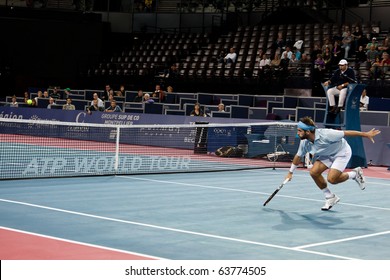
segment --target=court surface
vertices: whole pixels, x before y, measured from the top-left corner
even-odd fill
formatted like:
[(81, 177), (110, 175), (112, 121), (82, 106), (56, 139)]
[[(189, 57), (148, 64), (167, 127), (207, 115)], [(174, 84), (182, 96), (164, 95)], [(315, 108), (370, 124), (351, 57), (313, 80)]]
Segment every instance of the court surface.
[(286, 169), (268, 169), (241, 171), (131, 176), (106, 176), (0, 181), (0, 259), (119, 259), (236, 260), (248, 259), (257, 260), (336, 260), (343, 259), (390, 260), (390, 172), (384, 168), (364, 170), (367, 177), (367, 190), (361, 191), (356, 182), (350, 180), (342, 184), (330, 187), (342, 200), (329, 211), (320, 211), (324, 201), (323, 193), (315, 186), (306, 169), (297, 170), (292, 181), (287, 184), (265, 208), (263, 203), (282, 181), (287, 173)]

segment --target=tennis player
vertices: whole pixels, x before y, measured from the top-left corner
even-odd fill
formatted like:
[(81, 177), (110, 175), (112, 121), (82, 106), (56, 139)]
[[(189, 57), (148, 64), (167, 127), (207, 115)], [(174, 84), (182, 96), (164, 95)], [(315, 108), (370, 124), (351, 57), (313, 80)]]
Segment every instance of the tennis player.
[[(318, 187), (324, 192), (325, 198), (325, 204), (321, 209), (325, 211), (330, 209), (339, 202), (340, 198), (331, 192), (327, 186), (327, 182), (334, 184), (342, 183), (349, 179), (355, 180), (363, 191), (365, 188), (365, 177), (364, 179), (362, 168), (358, 167), (348, 172), (344, 171), (352, 155), (351, 149), (344, 137), (358, 136), (368, 138), (374, 143), (374, 137), (380, 133), (380, 130), (373, 129), (367, 132), (354, 131), (350, 130), (318, 129), (315, 125), (314, 121), (309, 117), (300, 118), (298, 125), (297, 133), (301, 140), (298, 150), (294, 158), (286, 179), (292, 180), (294, 171), (300, 163), (302, 158), (308, 153), (312, 155), (314, 163), (309, 173)], [(321, 174), (329, 168), (330, 169), (327, 176), (327, 181)]]

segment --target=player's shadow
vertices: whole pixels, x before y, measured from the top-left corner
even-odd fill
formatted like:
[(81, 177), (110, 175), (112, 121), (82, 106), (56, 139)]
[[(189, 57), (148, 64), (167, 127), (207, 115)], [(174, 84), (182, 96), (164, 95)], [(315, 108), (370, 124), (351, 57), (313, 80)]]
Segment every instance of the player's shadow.
[[(281, 219), (281, 223), (273, 226), (273, 229), (283, 231), (293, 230), (299, 228), (309, 228), (326, 229), (353, 230), (365, 230), (369, 231), (369, 228), (360, 228), (348, 226), (343, 227), (344, 222), (343, 219), (331, 214), (338, 213), (336, 212), (330, 213), (330, 211), (326, 212), (322, 212), (310, 214), (302, 214), (294, 212), (287, 212), (277, 209), (267, 208), (263, 208), (263, 211), (271, 213), (276, 213), (280, 215)], [(347, 218), (350, 220), (357, 220), (363, 217), (362, 215), (357, 215)]]

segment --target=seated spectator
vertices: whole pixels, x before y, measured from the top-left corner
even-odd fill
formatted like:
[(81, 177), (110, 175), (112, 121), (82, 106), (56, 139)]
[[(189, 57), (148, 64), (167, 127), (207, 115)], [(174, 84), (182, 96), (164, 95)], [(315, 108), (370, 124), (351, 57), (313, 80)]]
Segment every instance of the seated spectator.
[(375, 45), (371, 45), (369, 50), (366, 53), (367, 57), (367, 61), (371, 63), (371, 66), (375, 61), (378, 56), (379, 58), (379, 53), (376, 49)]
[(93, 93), (93, 100), (91, 102), (91, 106), (93, 105), (95, 100), (97, 100), (98, 104), (98, 107), (103, 107), (104, 109), (104, 103), (102, 99), (100, 99), (97, 93)]
[(274, 70), (278, 70), (280, 66), (281, 59), (280, 58), (280, 54), (276, 53), (275, 54), (274, 59), (272, 59), (270, 63), (270, 67)]
[(16, 95), (12, 96), (12, 101), (8, 104), (10, 108), (11, 107), (18, 107), (19, 106), (17, 100), (16, 96), (14, 96)]
[(389, 37), (386, 37), (381, 45), (378, 46), (378, 52), (379, 50), (382, 54), (386, 52), (389, 53), (390, 50), (389, 49), (390, 45), (389, 47), (390, 43), (389, 42)]
[(219, 62), (223, 62), (227, 64), (235, 63), (237, 58), (237, 53), (236, 55), (235, 50), (232, 46), (232, 48), (230, 48), (230, 52), (222, 59), (224, 60)]
[(296, 57), (295, 53), (292, 53), (291, 58), (289, 61), (289, 63), (288, 68), (290, 72), (295, 72), (297, 70), (299, 62), (297, 58)]
[(52, 105), (56, 105), (55, 100), (53, 97), (50, 97), (49, 100), (49, 104), (47, 105), (47, 109), (52, 109)]
[(172, 86), (168, 86), (167, 89), (168, 94), (169, 93), (173, 93), (174, 91), (173, 92), (173, 87)]
[(121, 108), (118, 106), (115, 100), (113, 100), (109, 103), (112, 104), (104, 111), (107, 112), (122, 112)]
[(341, 52), (341, 48), (340, 43), (337, 39), (334, 43), (332, 50), (332, 65), (336, 65), (340, 60), (342, 56)]
[(28, 101), (30, 98), (30, 96), (28, 92), (26, 92), (28, 91), (24, 92), (24, 103), (27, 103), (27, 99)]
[(287, 58), (290, 60), (291, 60), (292, 54), (293, 54), (290, 48), (290, 47), (287, 46), (285, 51), (283, 51), (281, 56), (282, 58), (286, 56), (284, 55), (287, 54)]
[(225, 112), (225, 105), (223, 103), (219, 103), (218, 106), (218, 111), (221, 112)]
[(366, 50), (371, 50), (371, 47), (374, 46), (374, 50), (376, 50), (378, 48), (378, 44), (377, 39), (376, 37), (373, 37), (371, 41), (372, 42), (367, 43), (366, 48)]
[(62, 109), (65, 110), (75, 110), (75, 106), (72, 104), (70, 103), (72, 103), (72, 99), (68, 97), (66, 100), (66, 104), (63, 105)]
[(96, 99), (94, 99), (91, 106), (87, 107), (87, 110), (88, 114), (92, 114), (92, 111), (104, 111), (104, 107), (98, 105), (98, 100)]
[(144, 102), (146, 103), (150, 103), (148, 104), (154, 103), (154, 101), (150, 96), (150, 94), (146, 93), (144, 96)]
[(64, 94), (63, 98), (66, 99), (70, 97), (68, 96), (72, 93), (71, 92), (70, 88), (65, 88), (64, 90)]
[(381, 72), (381, 62), (379, 57), (378, 55), (375, 59), (375, 60), (372, 64), (370, 69), (372, 76), (373, 79), (377, 79), (379, 75)]
[(314, 67), (313, 80), (317, 82), (321, 82), (324, 77), (324, 72), (326, 68), (325, 67), (325, 62), (321, 54), (317, 54), (317, 58), (314, 62)]
[(381, 66), (381, 73), (384, 75), (390, 68), (390, 58), (389, 53), (385, 52), (382, 54), (382, 58), (380, 66)]
[(367, 55), (365, 50), (363, 46), (361, 44), (358, 48), (358, 49), (355, 54), (356, 61), (359, 66), (362, 63), (367, 61)]
[(360, 111), (366, 111), (368, 110), (369, 98), (367, 95), (366, 89), (364, 89), (360, 98)]
[(143, 92), (142, 90), (138, 90), (137, 94), (134, 99), (133, 102), (142, 102), (144, 98)]
[(351, 33), (352, 32), (348, 31), (344, 34), (342, 41), (342, 44), (341, 48), (344, 49), (344, 57), (346, 60), (349, 56), (349, 52), (351, 48), (352, 38)]
[(61, 97), (61, 96), (60, 92), (59, 92), (57, 87), (54, 87), (52, 93), (50, 94), (50, 98), (51, 97), (55, 100), (60, 99)]
[(155, 90), (152, 95), (153, 98), (158, 98), (160, 102), (164, 102), (165, 100), (165, 92), (162, 90), (160, 85), (158, 83), (155, 87)]
[(263, 54), (260, 61), (259, 62), (259, 67), (262, 71), (263, 70), (270, 67), (271, 60), (268, 58), (267, 54), (263, 53)]
[(164, 71), (164, 74), (163, 74), (165, 78), (169, 78), (173, 79), (177, 77), (178, 75), (178, 70), (176, 64), (172, 64), (170, 68)]
[(116, 96), (120, 97), (124, 97), (126, 93), (125, 94), (125, 89), (124, 85), (121, 85), (119, 91), (116, 91)]
[(34, 98), (34, 99), (36, 106), (38, 106), (39, 98), (42, 98), (43, 96), (43, 95), (42, 91), (38, 91), (37, 93), (37, 97)]
[(191, 111), (190, 116), (200, 116), (204, 117), (206, 116), (203, 112), (200, 107), (200, 104), (199, 103), (195, 103), (194, 110)]
[(43, 94), (43, 98), (49, 98), (49, 96), (48, 91), (44, 91)]
[(325, 50), (326, 51), (322, 54), (323, 60), (325, 64), (325, 69), (328, 73), (331, 69), (332, 65), (332, 55), (329, 47), (326, 47)]

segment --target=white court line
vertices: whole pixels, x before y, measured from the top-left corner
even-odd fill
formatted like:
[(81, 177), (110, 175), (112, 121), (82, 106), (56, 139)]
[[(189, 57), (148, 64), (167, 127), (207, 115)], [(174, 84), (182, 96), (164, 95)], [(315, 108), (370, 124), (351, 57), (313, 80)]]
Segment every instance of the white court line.
[(338, 243), (348, 241), (355, 240), (372, 237), (375, 236), (390, 234), (390, 231), (383, 231), (385, 232), (381, 232), (370, 234), (352, 237), (340, 239), (329, 241), (317, 243), (310, 244), (299, 246), (294, 247), (294, 248), (299, 249), (307, 248), (325, 245)]
[(130, 251), (122, 250), (108, 247), (96, 245), (88, 243), (80, 242), (72, 240), (60, 238), (57, 237), (40, 234), (30, 232), (11, 228), (7, 227), (0, 226), (0, 229), (21, 233), (29, 235), (41, 237), (53, 240), (55, 240), (69, 243), (79, 245), (101, 249), (109, 251), (121, 253), (128, 254), (155, 259), (164, 260), (164, 259), (159, 257), (143, 254)]
[[(163, 180), (159, 180), (147, 178), (143, 178), (134, 176), (116, 176), (120, 178), (139, 180), (141, 181), (145, 181), (175, 185), (179, 185), (186, 186), (203, 188), (210, 189), (216, 189), (229, 191), (236, 192), (248, 193), (266, 195), (270, 195), (271, 193), (260, 192), (258, 191), (253, 191), (238, 189), (221, 187), (213, 186), (203, 185), (188, 183), (184, 183), (172, 181)], [(390, 208), (363, 205), (359, 204), (345, 203), (339, 202), (338, 204), (364, 208), (373, 209), (379, 210), (390, 211)], [(323, 200), (313, 199), (286, 195), (278, 194), (279, 197), (282, 197), (303, 200), (308, 201), (323, 202)]]
[(258, 242), (247, 240), (234, 238), (223, 236), (198, 232), (179, 229), (149, 224), (107, 217), (95, 215), (79, 212), (56, 208), (50, 207), (34, 204), (17, 201), (2, 199), (0, 199), (3, 202), (21, 205), (38, 208), (70, 214), (92, 218), (109, 221), (112, 221), (121, 223), (134, 225), (156, 229), (199, 236), (221, 240), (261, 246), (274, 248), (292, 251), (305, 253), (324, 256), (333, 258), (351, 260), (357, 260), (356, 258), (352, 258), (344, 256), (312, 251), (304, 249), (294, 248), (266, 243)]

